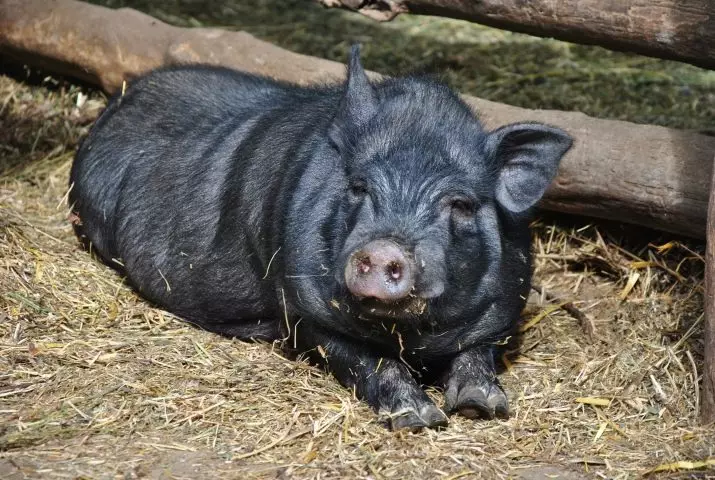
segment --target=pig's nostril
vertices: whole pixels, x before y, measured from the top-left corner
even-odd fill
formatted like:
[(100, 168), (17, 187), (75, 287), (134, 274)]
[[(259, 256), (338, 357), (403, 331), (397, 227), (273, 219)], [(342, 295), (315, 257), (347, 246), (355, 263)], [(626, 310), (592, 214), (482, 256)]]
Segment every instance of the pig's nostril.
[(371, 263), (369, 258), (366, 257), (359, 260), (358, 259), (358, 263), (357, 267), (358, 271), (361, 275), (365, 275), (369, 273), (372, 267)]
[(396, 262), (392, 262), (386, 267), (386, 272), (391, 279), (398, 282), (403, 275), (402, 269), (402, 265)]

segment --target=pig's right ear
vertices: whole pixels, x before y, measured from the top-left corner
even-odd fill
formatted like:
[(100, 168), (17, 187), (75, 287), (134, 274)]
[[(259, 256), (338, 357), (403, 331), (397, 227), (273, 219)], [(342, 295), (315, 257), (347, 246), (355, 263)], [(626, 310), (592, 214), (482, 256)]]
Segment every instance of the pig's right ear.
[(376, 112), (378, 103), (376, 93), (369, 80), (360, 62), (360, 45), (354, 45), (350, 52), (345, 90), (329, 132), (330, 137), (339, 147), (344, 146), (349, 139), (350, 132), (366, 125)]
[(486, 147), (488, 153), (500, 168), (495, 191), (497, 201), (506, 209), (514, 213), (523, 212), (537, 203), (541, 198), (556, 175), (561, 158), (568, 151), (572, 144), (572, 138), (565, 132), (557, 128), (535, 123), (508, 125), (498, 129), (489, 135)]

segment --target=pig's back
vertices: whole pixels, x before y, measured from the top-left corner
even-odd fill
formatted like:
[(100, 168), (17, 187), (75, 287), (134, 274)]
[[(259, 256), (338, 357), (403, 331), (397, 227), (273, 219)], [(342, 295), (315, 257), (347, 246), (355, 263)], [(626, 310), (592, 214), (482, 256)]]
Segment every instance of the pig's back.
[(214, 319), (235, 316), (242, 305), (255, 314), (271, 315), (265, 301), (272, 289), (262, 285), (254, 273), (264, 268), (263, 205), (284, 159), (277, 150), (272, 156), (256, 155), (261, 146), (261, 138), (277, 128), (277, 111), (301, 104), (299, 91), (264, 79), (223, 69), (209, 67), (161, 70), (140, 79), (123, 94), (114, 97), (78, 151), (71, 175), (72, 189), (70, 197), (83, 224), (82, 229), (95, 250), (106, 260), (120, 262), (129, 280), (148, 298), (187, 318), (210, 317)]

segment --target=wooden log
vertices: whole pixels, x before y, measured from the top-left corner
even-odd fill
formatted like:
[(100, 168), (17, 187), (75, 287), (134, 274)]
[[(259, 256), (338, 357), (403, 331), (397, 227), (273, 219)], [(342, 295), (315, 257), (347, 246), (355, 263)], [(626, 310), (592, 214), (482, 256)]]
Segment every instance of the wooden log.
[(707, 229), (705, 293), (704, 356), (704, 364), (701, 401), (701, 419), (704, 424), (715, 422), (715, 172), (714, 172), (708, 210)]
[[(207, 29), (187, 29), (170, 26), (144, 14), (128, 9), (113, 10), (73, 0), (0, 0), (0, 54), (100, 85), (110, 93), (136, 75), (161, 65), (197, 62), (222, 65), (301, 84), (343, 78), (345, 69), (342, 64), (293, 53), (256, 39), (246, 33)], [(486, 126), (493, 127), (516, 121), (542, 121), (565, 129), (576, 138), (575, 145), (564, 159), (558, 176), (540, 205), (547, 209), (626, 222), (704, 239), (715, 138), (687, 131), (592, 118), (580, 113), (523, 109), (470, 97), (463, 98), (478, 111)]]
[(704, 0), (629, 0), (614, 1), (592, 0), (387, 0), (317, 0), (326, 7), (341, 7), (357, 11), (378, 21), (387, 21), (402, 13), (434, 15), (462, 19), (499, 28), (578, 43), (598, 45), (615, 50), (629, 51), (660, 58), (678, 60), (709, 69), (715, 69), (715, 2)]

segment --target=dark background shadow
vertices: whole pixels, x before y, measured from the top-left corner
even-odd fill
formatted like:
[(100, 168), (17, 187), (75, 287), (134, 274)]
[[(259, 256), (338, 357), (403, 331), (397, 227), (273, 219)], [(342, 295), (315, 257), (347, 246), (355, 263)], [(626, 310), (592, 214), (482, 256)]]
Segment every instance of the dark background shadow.
[[(1, 73), (26, 84), (45, 87), (55, 99), (60, 99), (63, 105), (59, 105), (40, 95), (33, 103), (27, 98), (17, 98), (30, 93), (17, 91), (6, 94), (5, 98), (0, 98), (0, 178), (20, 174), (24, 167), (48, 156), (56, 156), (73, 152), (81, 138), (96, 117), (99, 109), (75, 109), (73, 102), (77, 93), (82, 92), (93, 98), (103, 98), (103, 93), (94, 90), (92, 86), (80, 83), (75, 80), (52, 75), (47, 72), (12, 62), (0, 56)], [(13, 108), (13, 103), (20, 105), (19, 109)]]

